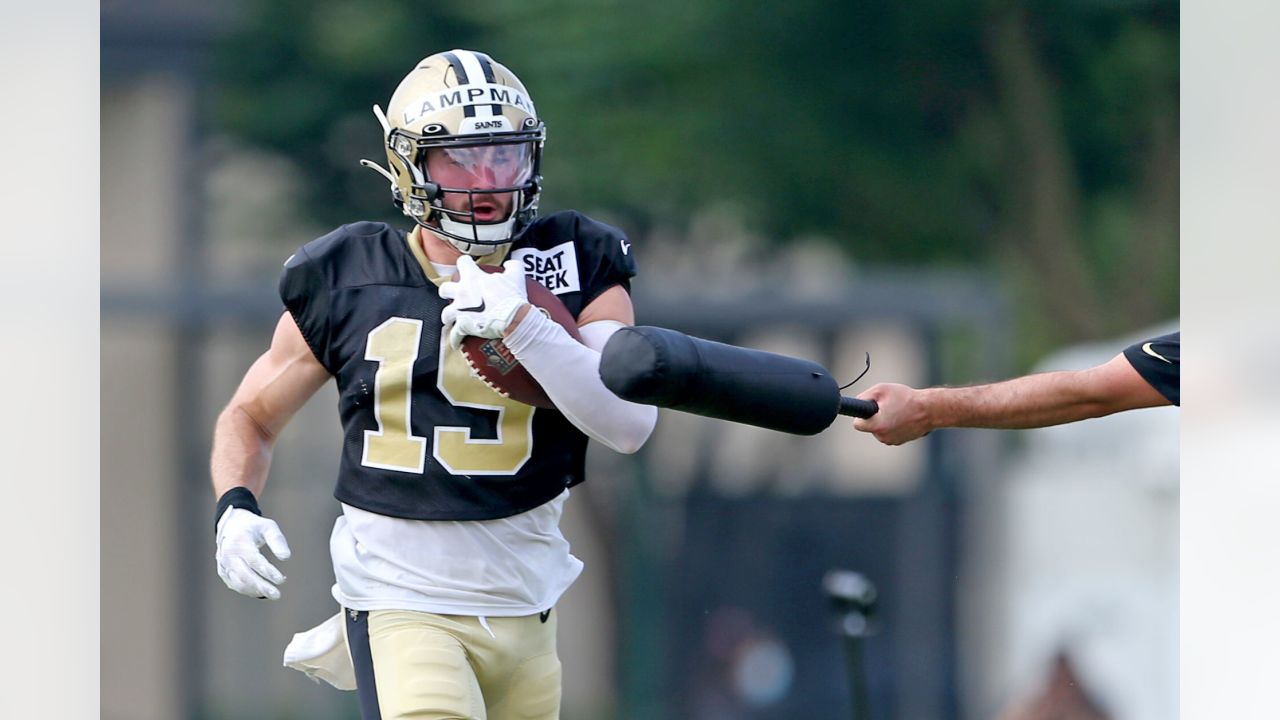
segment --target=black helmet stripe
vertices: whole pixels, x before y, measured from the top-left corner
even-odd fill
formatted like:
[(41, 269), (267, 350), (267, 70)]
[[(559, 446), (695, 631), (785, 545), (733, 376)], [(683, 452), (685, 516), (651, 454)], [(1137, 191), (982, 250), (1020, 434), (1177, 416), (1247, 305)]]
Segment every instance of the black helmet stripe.
[[(470, 84), (479, 85), (483, 84), (482, 77), (487, 79), (491, 74), (484, 69), (477, 53), (466, 50), (456, 50), (455, 53), (466, 72)], [(477, 105), (472, 108), (478, 117), (492, 117), (500, 114), (500, 107), (496, 105)]]
[[(473, 53), (479, 62), (486, 82), (492, 84), (496, 83), (496, 77), (492, 65), (492, 60), (487, 54), (478, 52)], [(495, 116), (502, 113), (501, 105), (493, 104), (492, 109)]]
[[(450, 64), (460, 87), (469, 84), (468, 75), (459, 57), (453, 52), (445, 52), (443, 54)], [(475, 117), (476, 113), (474, 105), (464, 105), (464, 115), (467, 117)]]
[(464, 85), (470, 83), (465, 69), (461, 61), (454, 52), (445, 52), (443, 54), (450, 64), (454, 72), (459, 85)]
[(472, 53), (477, 60), (482, 70), (486, 82), (493, 83), (496, 81), (492, 66), (492, 61), (486, 54), (477, 52)]
[[(480, 85), (484, 82), (493, 82), (494, 73), (484, 65), (479, 54), (468, 50), (456, 50), (452, 53), (459, 59), (470, 85)], [(491, 105), (479, 105), (469, 108), (474, 113), (467, 116), (490, 117), (501, 116), (501, 105), (493, 104)]]

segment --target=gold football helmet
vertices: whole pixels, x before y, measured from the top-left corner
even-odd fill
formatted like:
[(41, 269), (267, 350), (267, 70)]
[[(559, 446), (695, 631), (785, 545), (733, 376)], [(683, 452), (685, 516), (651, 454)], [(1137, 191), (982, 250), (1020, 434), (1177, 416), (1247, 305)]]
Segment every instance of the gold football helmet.
[(385, 113), (376, 104), (373, 109), (383, 127), (389, 171), (366, 159), (360, 163), (378, 171), (391, 182), (392, 201), (417, 223), (441, 236), (467, 255), (484, 256), (513, 241), (535, 219), (540, 191), (540, 165), (545, 129), (525, 88), (515, 74), (483, 53), (458, 49), (425, 57), (398, 85)]

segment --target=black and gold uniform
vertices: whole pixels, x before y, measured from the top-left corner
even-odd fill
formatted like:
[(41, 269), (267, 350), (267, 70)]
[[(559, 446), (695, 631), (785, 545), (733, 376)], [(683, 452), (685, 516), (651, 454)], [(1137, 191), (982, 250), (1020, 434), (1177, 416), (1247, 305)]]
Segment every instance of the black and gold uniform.
[[(381, 223), (361, 222), (345, 225), (305, 245), (286, 262), (279, 285), (280, 296), (318, 360), (336, 378), (344, 442), (335, 495), (342, 503), (387, 516), (424, 520), (482, 520), (506, 517), (537, 507), (582, 481), (586, 437), (557, 411), (530, 407), (497, 394), (471, 373), (463, 357), (442, 339), (440, 313), (447, 303), (436, 294), (440, 281), (414, 236)], [(626, 288), (637, 271), (623, 232), (574, 212), (562, 212), (536, 220), (510, 248), (510, 256), (523, 261), (526, 271), (558, 295), (575, 318), (591, 301), (615, 284)], [(490, 256), (481, 262), (498, 265), (505, 258)]]

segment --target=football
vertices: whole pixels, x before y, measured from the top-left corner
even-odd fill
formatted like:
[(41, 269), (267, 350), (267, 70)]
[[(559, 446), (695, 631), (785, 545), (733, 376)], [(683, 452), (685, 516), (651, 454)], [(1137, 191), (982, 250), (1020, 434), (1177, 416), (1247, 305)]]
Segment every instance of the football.
[[(541, 408), (554, 408), (555, 406), (540, 385), (512, 354), (501, 340), (468, 336), (461, 343), (462, 352), (473, 372), (495, 391), (518, 402)], [(534, 307), (562, 326), (575, 340), (582, 341), (575, 319), (560, 299), (533, 278), (526, 278), (528, 300)], [(481, 265), (486, 272), (502, 272), (502, 267)]]

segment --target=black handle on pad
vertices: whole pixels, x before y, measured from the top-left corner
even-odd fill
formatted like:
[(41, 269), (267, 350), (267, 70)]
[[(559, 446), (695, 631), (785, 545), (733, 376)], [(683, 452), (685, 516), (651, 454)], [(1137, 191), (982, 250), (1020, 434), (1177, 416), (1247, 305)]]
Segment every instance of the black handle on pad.
[(865, 400), (843, 396), (840, 399), (838, 414), (848, 416), (863, 418), (869, 418), (878, 412), (878, 403), (873, 400)]

